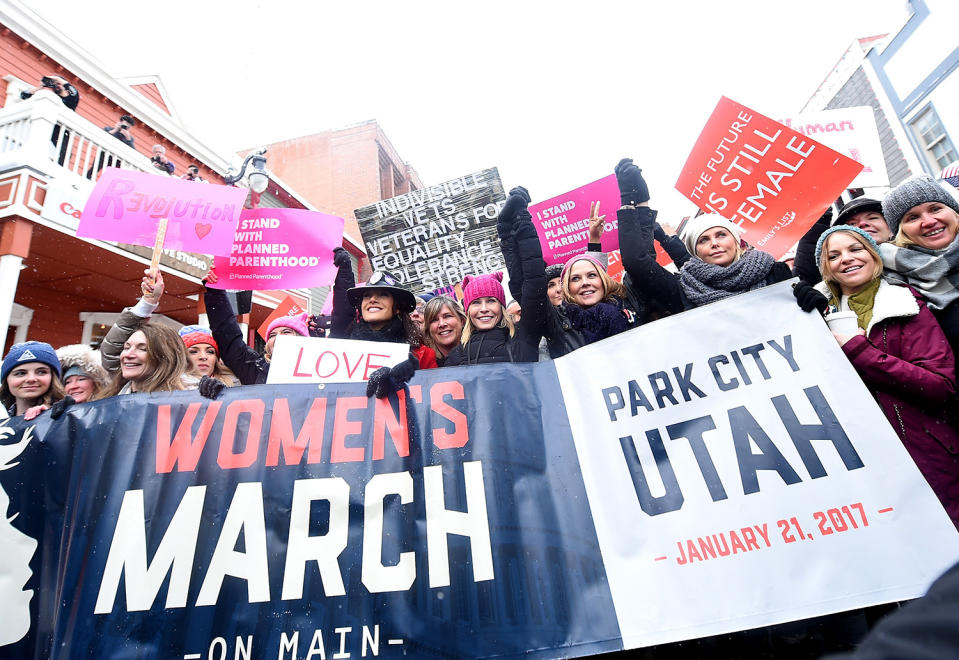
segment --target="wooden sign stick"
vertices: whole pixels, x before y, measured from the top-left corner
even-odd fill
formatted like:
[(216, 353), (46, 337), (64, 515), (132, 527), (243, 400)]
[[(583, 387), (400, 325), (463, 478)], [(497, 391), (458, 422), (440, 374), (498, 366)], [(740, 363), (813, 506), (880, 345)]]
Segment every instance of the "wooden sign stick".
[(158, 223), (155, 244), (153, 250), (150, 268), (150, 275), (155, 281), (157, 276), (160, 260), (162, 253), (162, 249), (167, 229), (168, 219), (162, 217)]

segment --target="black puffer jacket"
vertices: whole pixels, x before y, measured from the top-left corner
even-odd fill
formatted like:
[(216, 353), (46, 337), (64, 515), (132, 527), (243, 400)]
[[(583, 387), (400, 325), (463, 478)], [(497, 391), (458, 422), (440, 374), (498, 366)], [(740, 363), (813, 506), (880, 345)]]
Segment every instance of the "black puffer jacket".
[(266, 383), (269, 370), (269, 362), (260, 354), (246, 344), (225, 290), (204, 287), (204, 300), (212, 335), (218, 346), (221, 359), (243, 385), (260, 384)]
[(536, 324), (528, 320), (528, 316), (542, 317), (549, 306), (546, 292), (545, 265), (540, 244), (528, 212), (522, 209), (516, 216), (525, 216), (525, 221), (512, 224), (506, 222), (498, 223), (501, 245), (510, 278), (510, 287), (513, 297), (520, 302), (523, 316), (521, 321), (517, 324), (514, 336), (510, 338), (506, 328), (496, 328), (486, 331), (474, 331), (471, 335), (468, 344), (455, 346), (446, 359), (444, 367), (499, 362), (537, 362), (539, 357), (538, 348), (542, 333)]
[[(657, 263), (649, 248), (652, 245), (656, 211), (644, 207), (632, 209), (619, 209), (618, 218), (624, 267), (634, 280), (643, 284), (639, 287), (632, 287), (642, 304), (649, 308), (659, 309), (666, 313), (675, 314), (695, 307), (683, 290), (678, 276), (668, 271)], [(775, 262), (761, 285), (766, 286), (793, 278), (793, 274), (789, 267), (781, 262)], [(625, 243), (631, 244), (628, 249)]]

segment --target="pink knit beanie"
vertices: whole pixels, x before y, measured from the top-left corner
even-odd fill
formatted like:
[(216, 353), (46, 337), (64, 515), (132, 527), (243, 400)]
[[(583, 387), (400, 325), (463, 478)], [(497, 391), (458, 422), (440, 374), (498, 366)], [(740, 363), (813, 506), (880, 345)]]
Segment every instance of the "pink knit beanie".
[(299, 335), (304, 337), (309, 336), (307, 321), (307, 312), (303, 312), (294, 316), (285, 316), (275, 319), (269, 324), (266, 335), (268, 339), (271, 332), (278, 327), (286, 327), (290, 328)]
[(494, 297), (505, 307), (505, 295), (503, 287), (501, 283), (503, 276), (502, 272), (494, 272), (496, 273), (476, 276), (466, 276), (463, 281), (464, 307), (469, 307), (472, 301), (481, 297)]
[(563, 267), (561, 275), (564, 282), (566, 273), (572, 266), (576, 262), (582, 260), (586, 260), (594, 264), (599, 271), (606, 272), (607, 270), (607, 265), (603, 263), (595, 256), (597, 253), (586, 252), (584, 253), (578, 254), (570, 258)]

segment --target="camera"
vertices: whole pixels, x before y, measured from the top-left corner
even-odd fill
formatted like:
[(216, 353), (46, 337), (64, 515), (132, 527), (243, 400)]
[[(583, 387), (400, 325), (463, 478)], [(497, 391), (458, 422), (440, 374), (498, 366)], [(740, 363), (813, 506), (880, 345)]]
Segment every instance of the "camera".
[(55, 89), (59, 84), (51, 78), (46, 76), (41, 78), (41, 82), (42, 86)]

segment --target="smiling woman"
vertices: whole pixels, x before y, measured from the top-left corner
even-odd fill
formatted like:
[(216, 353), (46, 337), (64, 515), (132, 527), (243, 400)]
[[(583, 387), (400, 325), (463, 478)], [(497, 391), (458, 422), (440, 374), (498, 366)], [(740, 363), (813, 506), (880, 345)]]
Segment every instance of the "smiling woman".
[(136, 331), (131, 334), (124, 344), (119, 359), (119, 367), (109, 387), (97, 398), (105, 398), (116, 395), (141, 392), (172, 391), (187, 389), (183, 378), (189, 364), (189, 359), (184, 345), (177, 332), (168, 326), (158, 323), (146, 322)]
[(29, 341), (13, 345), (3, 361), (0, 373), (0, 400), (7, 415), (12, 416), (20, 416), (30, 411), (34, 417), (41, 410), (32, 410), (39, 407), (44, 410), (53, 403), (60, 400), (65, 396), (60, 379), (61, 365), (51, 345), (41, 342)]
[(907, 180), (889, 192), (882, 202), (883, 215), (895, 236), (893, 243), (884, 243), (879, 247), (887, 278), (898, 283), (906, 283), (918, 290), (942, 327), (954, 352), (959, 350), (959, 252), (959, 201), (947, 187), (927, 174)]

